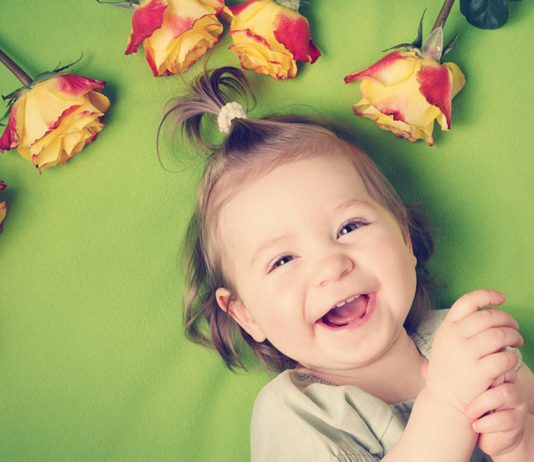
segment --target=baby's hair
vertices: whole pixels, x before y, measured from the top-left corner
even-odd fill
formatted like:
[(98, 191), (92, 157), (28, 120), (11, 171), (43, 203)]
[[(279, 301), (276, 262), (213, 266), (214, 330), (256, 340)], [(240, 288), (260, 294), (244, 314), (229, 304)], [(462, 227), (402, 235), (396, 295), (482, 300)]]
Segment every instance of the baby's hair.
[(235, 195), (243, 185), (267, 173), (281, 164), (316, 156), (343, 155), (350, 159), (359, 173), (371, 197), (392, 213), (403, 231), (410, 236), (414, 254), (417, 258), (417, 289), (410, 313), (405, 323), (408, 332), (414, 332), (430, 305), (428, 286), (431, 281), (425, 266), (433, 251), (433, 244), (428, 225), (418, 212), (407, 209), (394, 189), (372, 160), (358, 148), (352, 140), (337, 127), (318, 119), (305, 116), (272, 116), (260, 118), (236, 118), (231, 121), (230, 131), (219, 146), (212, 146), (207, 141), (203, 120), (207, 116), (217, 116), (224, 105), (238, 98), (246, 101), (250, 91), (246, 78), (241, 70), (231, 67), (224, 67), (210, 71), (206, 70), (192, 83), (190, 93), (174, 102), (165, 113), (161, 125), (172, 116), (189, 140), (203, 146), (210, 152), (200, 186), (195, 210), (190, 221), (185, 242), (186, 276), (184, 297), (185, 309), (184, 321), (187, 336), (195, 342), (216, 348), (228, 367), (245, 367), (242, 360), (241, 338), (245, 340), (266, 368), (279, 372), (296, 367), (298, 363), (277, 350), (268, 340), (258, 343), (217, 305), (215, 294), (217, 288), (224, 287), (230, 291), (232, 301), (239, 298), (231, 279), (231, 270), (228, 256), (224, 256), (220, 241), (218, 217), (221, 207)]

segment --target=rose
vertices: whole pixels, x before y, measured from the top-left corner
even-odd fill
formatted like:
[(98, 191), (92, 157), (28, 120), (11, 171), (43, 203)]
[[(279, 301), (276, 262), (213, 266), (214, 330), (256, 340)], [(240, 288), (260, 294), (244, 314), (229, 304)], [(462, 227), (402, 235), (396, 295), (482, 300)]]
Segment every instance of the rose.
[[(3, 222), (6, 216), (7, 212), (7, 202), (3, 201), (1, 202), (0, 203), (0, 232), (2, 232), (3, 226)], [(0, 191), (4, 190), (7, 186), (4, 182), (0, 180)]]
[(312, 63), (318, 59), (320, 52), (311, 40), (309, 25), (307, 19), (292, 9), (281, 5), (272, 0), (249, 0), (244, 3), (224, 9), (232, 18), (230, 31), (234, 44), (229, 48), (238, 55), (243, 68), (252, 70), (260, 74), (266, 74), (278, 79), (294, 78), (297, 73), (296, 61), (305, 61)]
[(392, 52), (371, 66), (345, 77), (346, 84), (361, 79), (360, 90), (362, 99), (352, 106), (355, 114), (374, 120), (379, 127), (392, 132), (398, 136), (413, 141), (423, 139), (431, 146), (434, 142), (432, 135), (434, 121), (437, 120), (442, 130), (450, 130), (452, 117), (451, 100), (465, 86), (465, 77), (457, 65), (449, 62), (441, 64), (434, 60), (423, 56), (416, 50)]
[(104, 126), (101, 120), (110, 103), (108, 98), (97, 91), (104, 87), (105, 82), (71, 74), (65, 74), (34, 82), (27, 89), (23, 89), (11, 108), (9, 120), (5, 130), (0, 139), (0, 152), (15, 148), (25, 158), (31, 161), (39, 170), (66, 162), (95, 139)]
[(218, 40), (224, 28), (217, 18), (224, 6), (224, 0), (148, 0), (135, 10), (132, 20), (132, 31), (125, 54), (136, 52), (142, 43), (145, 50), (146, 58), (155, 76), (175, 74), (184, 71), (202, 57)]
[(3, 202), (0, 202), (0, 232), (2, 232), (3, 228), (3, 222), (7, 213), (7, 204), (4, 200)]
[(202, 57), (218, 40), (224, 28), (217, 18), (224, 6), (224, 0), (147, 0), (135, 12), (132, 19), (132, 32), (125, 54), (129, 54), (137, 51), (141, 43), (144, 47), (147, 60), (155, 76), (175, 74), (184, 71)]

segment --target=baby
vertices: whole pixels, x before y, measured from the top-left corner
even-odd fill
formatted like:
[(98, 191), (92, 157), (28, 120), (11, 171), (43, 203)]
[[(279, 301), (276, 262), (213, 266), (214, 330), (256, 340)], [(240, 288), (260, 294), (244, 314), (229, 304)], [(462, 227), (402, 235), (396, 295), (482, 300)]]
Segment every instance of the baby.
[(251, 120), (236, 99), (246, 100), (248, 87), (242, 72), (234, 68), (223, 68), (202, 74), (192, 85), (192, 92), (171, 107), (163, 120), (174, 114), (190, 139), (207, 147), (204, 116), (216, 116), (219, 130), (226, 135), (220, 147), (213, 148), (200, 186), (198, 202), (188, 230), (187, 244), (189, 251), (186, 299), (186, 331), (194, 341), (214, 346), (229, 367), (243, 366), (237, 340), (241, 335), (266, 367), (279, 373), (258, 395), (252, 416), (251, 443), (252, 461), (447, 461), (534, 461), (534, 375), (520, 360), (515, 348), (523, 344), (517, 323), (508, 313), (485, 306), (502, 304), (505, 296), (493, 290), (478, 290), (460, 297), (449, 310), (431, 311), (426, 286), (429, 280), (425, 265), (432, 251), (432, 241), (423, 221), (405, 207), (396, 192), (367, 155), (323, 123), (302, 117), (269, 117)]

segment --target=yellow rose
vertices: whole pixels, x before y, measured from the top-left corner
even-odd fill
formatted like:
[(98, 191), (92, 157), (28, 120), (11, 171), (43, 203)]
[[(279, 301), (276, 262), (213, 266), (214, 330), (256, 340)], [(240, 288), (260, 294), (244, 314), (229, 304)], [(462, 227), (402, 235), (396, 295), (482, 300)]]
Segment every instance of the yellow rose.
[(146, 58), (155, 76), (167, 75), (180, 73), (192, 65), (210, 49), (219, 40), (224, 28), (217, 18), (224, 6), (224, 0), (147, 0), (135, 12), (132, 19), (132, 31), (125, 54), (136, 52), (142, 43), (145, 50)]
[(346, 84), (361, 79), (360, 90), (362, 99), (353, 106), (354, 113), (373, 120), (381, 128), (392, 132), (399, 137), (405, 138), (413, 142), (422, 138), (431, 146), (434, 142), (432, 134), (435, 119), (444, 131), (451, 128), (452, 112), (452, 98), (465, 86), (465, 76), (456, 64), (452, 63), (439, 64), (436, 60), (422, 57), (417, 51), (410, 51), (396, 51), (387, 55), (375, 64), (346, 77)]
[(3, 228), (3, 222), (5, 217), (7, 213), (7, 204), (4, 200), (3, 202), (0, 202), (0, 232), (2, 232)]
[(23, 91), (11, 108), (9, 120), (5, 130), (0, 139), (0, 152), (16, 148), (24, 158), (29, 159), (38, 170), (64, 163), (75, 155), (86, 145), (94, 141), (104, 126), (101, 120), (110, 103), (108, 98), (97, 91), (104, 87), (105, 82), (70, 74), (60, 75), (32, 84), (30, 88)]
[(312, 63), (319, 58), (320, 52), (311, 40), (309, 24), (306, 18), (290, 8), (282, 6), (272, 0), (249, 0), (244, 3), (232, 7), (228, 7), (224, 10), (231, 16), (231, 33), (234, 45), (230, 47), (238, 56), (243, 68), (252, 70), (260, 74), (266, 74), (278, 79), (294, 78), (297, 73), (296, 61), (306, 61)]
[[(3, 226), (3, 222), (6, 216), (7, 212), (7, 202), (3, 201), (1, 202), (0, 203), (0, 232), (2, 232)], [(0, 191), (4, 190), (6, 187), (5, 183), (0, 180)]]

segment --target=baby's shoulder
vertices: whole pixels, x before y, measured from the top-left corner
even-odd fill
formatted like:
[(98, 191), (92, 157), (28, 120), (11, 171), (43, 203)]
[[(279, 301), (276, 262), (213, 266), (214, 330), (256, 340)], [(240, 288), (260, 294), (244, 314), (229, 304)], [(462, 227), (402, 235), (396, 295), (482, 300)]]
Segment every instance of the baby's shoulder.
[(283, 372), (266, 385), (257, 396), (253, 411), (251, 430), (253, 461), (286, 460), (284, 457), (291, 455), (287, 460), (332, 460), (375, 461), (384, 451), (382, 441), (375, 435), (384, 435), (392, 420), (392, 412), (389, 406), (376, 398), (353, 386), (337, 386), (322, 382), (300, 371), (289, 370)]
[(256, 398), (253, 411), (253, 426), (256, 419), (265, 424), (264, 416), (268, 415), (270, 421), (279, 420), (285, 421), (298, 408), (310, 408), (311, 401), (309, 386), (318, 382), (308, 375), (294, 370), (286, 370), (278, 375), (263, 387)]
[(298, 370), (286, 370), (270, 381), (259, 393), (255, 402), (253, 415), (263, 411), (273, 414), (277, 412), (292, 413), (299, 409), (308, 413), (327, 412), (333, 401), (347, 402), (347, 393), (353, 395), (368, 394), (353, 386), (338, 386), (319, 379), (305, 372)]

